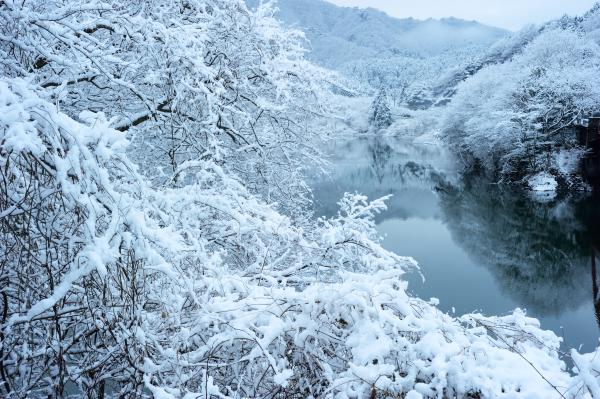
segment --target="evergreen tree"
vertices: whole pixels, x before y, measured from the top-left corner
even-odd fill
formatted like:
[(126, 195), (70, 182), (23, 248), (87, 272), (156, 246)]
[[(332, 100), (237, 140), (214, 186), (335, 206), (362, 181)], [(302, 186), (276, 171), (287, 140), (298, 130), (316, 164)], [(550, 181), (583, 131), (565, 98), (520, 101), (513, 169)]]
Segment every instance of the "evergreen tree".
[(388, 101), (387, 94), (383, 86), (380, 91), (374, 100), (371, 107), (371, 114), (369, 120), (370, 125), (377, 129), (383, 129), (389, 127), (392, 123), (392, 117)]

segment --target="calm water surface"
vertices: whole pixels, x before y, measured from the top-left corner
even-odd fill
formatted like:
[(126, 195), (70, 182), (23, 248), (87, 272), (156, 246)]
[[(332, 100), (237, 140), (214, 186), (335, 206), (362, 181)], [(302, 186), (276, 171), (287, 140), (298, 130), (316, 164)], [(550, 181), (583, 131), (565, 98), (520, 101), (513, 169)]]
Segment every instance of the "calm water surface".
[[(417, 273), (408, 275), (409, 291), (422, 298), (439, 298), (441, 310), (458, 314), (480, 312), (487, 315), (503, 315), (518, 307), (526, 310), (529, 315), (540, 319), (543, 328), (552, 330), (564, 339), (565, 346), (590, 351), (597, 346), (600, 332), (594, 298), (592, 255), (595, 248), (600, 248), (600, 213), (597, 209), (600, 198), (590, 194), (563, 196), (534, 197), (529, 193), (493, 185), (481, 178), (459, 178), (451, 159), (438, 145), (420, 140), (406, 140), (379, 138), (364, 138), (334, 145), (330, 150), (332, 166), (328, 176), (315, 179), (313, 186), (317, 214), (327, 216), (337, 213), (336, 203), (345, 192), (359, 192), (374, 198), (393, 193), (388, 210), (379, 216), (377, 222), (386, 248), (402, 255), (413, 256), (419, 263), (426, 282)], [(597, 265), (600, 269), (600, 252)]]

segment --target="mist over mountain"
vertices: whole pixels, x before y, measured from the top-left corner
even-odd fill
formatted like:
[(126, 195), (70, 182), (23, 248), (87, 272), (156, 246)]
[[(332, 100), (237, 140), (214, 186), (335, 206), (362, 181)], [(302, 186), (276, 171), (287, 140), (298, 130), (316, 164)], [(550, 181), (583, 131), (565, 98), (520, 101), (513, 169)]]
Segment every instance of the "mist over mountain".
[[(278, 10), (276, 16), (286, 24), (304, 31), (309, 42), (311, 51), (307, 58), (321, 65), (337, 70), (344, 64), (360, 59), (406, 55), (418, 57), (437, 55), (450, 50), (475, 46), (487, 46), (508, 35), (508, 31), (502, 29), (484, 25), (474, 21), (467, 21), (455, 18), (417, 20), (412, 18), (398, 19), (372, 8), (363, 9), (337, 6), (322, 0), (279, 0), (277, 4)], [(261, 0), (245, 0), (250, 7), (255, 7)]]

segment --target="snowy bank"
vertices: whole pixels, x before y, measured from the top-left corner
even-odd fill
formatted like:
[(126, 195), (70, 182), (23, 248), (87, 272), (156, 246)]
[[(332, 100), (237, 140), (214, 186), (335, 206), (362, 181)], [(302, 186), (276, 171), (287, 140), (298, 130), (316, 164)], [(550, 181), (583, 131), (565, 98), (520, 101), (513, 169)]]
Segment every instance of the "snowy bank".
[(557, 190), (558, 184), (555, 178), (550, 174), (546, 172), (542, 172), (531, 176), (527, 178), (527, 184), (530, 189), (536, 192), (554, 192)]

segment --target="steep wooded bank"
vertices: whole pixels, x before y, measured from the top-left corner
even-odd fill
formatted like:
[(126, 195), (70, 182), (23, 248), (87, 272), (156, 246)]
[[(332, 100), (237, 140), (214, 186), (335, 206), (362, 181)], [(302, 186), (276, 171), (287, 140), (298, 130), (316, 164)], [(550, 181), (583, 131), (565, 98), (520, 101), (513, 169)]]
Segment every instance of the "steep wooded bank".
[[(481, 165), (497, 181), (510, 183), (521, 182), (534, 186), (536, 181), (557, 181), (563, 188), (582, 189), (587, 185), (581, 179), (580, 163), (589, 149), (578, 133), (578, 126), (586, 119), (600, 111), (600, 35), (600, 4), (582, 17), (565, 18), (547, 24), (539, 28), (529, 28), (498, 44), (473, 67), (476, 72), (458, 85), (441, 125), (443, 138), (462, 156), (468, 166), (475, 164)], [(450, 82), (462, 79), (457, 74)]]

